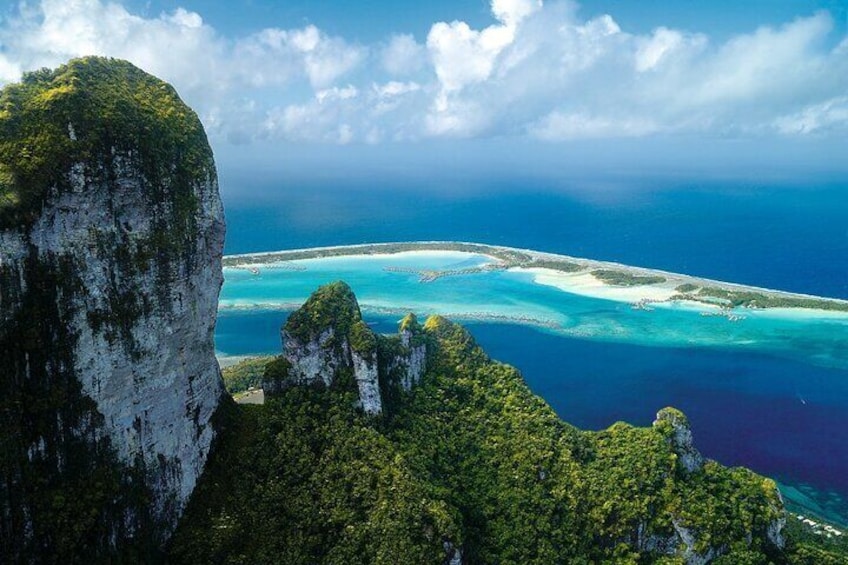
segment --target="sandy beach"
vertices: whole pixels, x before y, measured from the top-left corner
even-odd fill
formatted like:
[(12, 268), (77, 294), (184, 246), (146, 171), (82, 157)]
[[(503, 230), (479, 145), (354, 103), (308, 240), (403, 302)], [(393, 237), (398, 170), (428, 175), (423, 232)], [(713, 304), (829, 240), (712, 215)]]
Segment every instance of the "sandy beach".
[(565, 273), (551, 269), (543, 268), (523, 268), (517, 267), (509, 270), (513, 272), (529, 273), (534, 275), (534, 283), (555, 287), (569, 293), (596, 298), (632, 303), (643, 301), (659, 302), (668, 300), (677, 293), (673, 288), (669, 288), (664, 285), (644, 285), (623, 287), (610, 285), (598, 279), (589, 272)]

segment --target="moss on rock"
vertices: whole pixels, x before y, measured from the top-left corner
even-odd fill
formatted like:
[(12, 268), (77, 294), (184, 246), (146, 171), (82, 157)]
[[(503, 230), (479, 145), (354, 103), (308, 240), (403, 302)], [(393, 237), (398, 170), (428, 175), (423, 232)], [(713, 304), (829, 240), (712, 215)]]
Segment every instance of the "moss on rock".
[(332, 328), (337, 335), (347, 335), (356, 323), (361, 321), (361, 313), (356, 298), (348, 285), (340, 280), (321, 287), (315, 292), (310, 297), (302, 307), (290, 315), (284, 327), (285, 332), (303, 342), (313, 339), (328, 328)]
[(79, 182), (109, 181), (117, 158), (135, 160), (149, 182), (147, 189), (150, 197), (162, 201), (170, 200), (178, 217), (189, 223), (197, 202), (190, 187), (196, 182), (215, 175), (212, 154), (203, 127), (195, 113), (181, 101), (173, 87), (125, 61), (100, 57), (87, 57), (73, 60), (54, 70), (45, 69), (25, 74), (20, 83), (9, 85), (0, 92), (0, 229), (33, 222), (44, 200), (52, 194), (80, 188)]

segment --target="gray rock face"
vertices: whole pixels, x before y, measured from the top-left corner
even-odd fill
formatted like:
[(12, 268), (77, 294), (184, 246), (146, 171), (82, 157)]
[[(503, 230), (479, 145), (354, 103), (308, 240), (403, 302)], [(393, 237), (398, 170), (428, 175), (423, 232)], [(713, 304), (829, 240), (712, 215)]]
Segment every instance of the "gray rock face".
[(445, 565), (462, 565), (462, 555), (461, 548), (456, 546), (450, 541), (443, 542), (443, 547), (445, 551), (446, 557), (444, 561)]
[(358, 405), (368, 415), (377, 415), (385, 412), (384, 391), (389, 391), (389, 396), (399, 388), (408, 391), (420, 381), (426, 369), (426, 345), (422, 339), (420, 327), (412, 314), (406, 317), (396, 337), (379, 337), (362, 321), (360, 309), (351, 289), (342, 281), (320, 287), (300, 309), (293, 313), (281, 330), (284, 358), (288, 367), (282, 375), (267, 375), (263, 387), (266, 394), (272, 395), (292, 386), (320, 384), (328, 388), (334, 386), (341, 377), (353, 376), (358, 394)]
[[(0, 285), (0, 333), (11, 347), (7, 354), (15, 358), (14, 335), (25, 330), (15, 318), (36, 302), (31, 296), (53, 304), (37, 304), (57, 314), (49, 323), (62, 324), (52, 349), (42, 351), (49, 380), (51, 371), (65, 371), (79, 382), (82, 394), (93, 400), (101, 424), (76, 430), (96, 443), (107, 441), (121, 462), (140, 471), (153, 496), (150, 507), (153, 519), (168, 531), (173, 528), (204, 467), (214, 434), (210, 421), (224, 390), (214, 352), (213, 335), (222, 276), (220, 264), (225, 227), (214, 169), (192, 187), (196, 207), (182, 239), (168, 232), (171, 202), (150, 200), (149, 181), (130, 155), (117, 155), (107, 181), (92, 181), (83, 165), (71, 167), (71, 190), (48, 198), (39, 216), (29, 228), (0, 230), (0, 261), (4, 273)], [(57, 438), (38, 436), (27, 447), (30, 460), (37, 460)], [(27, 364), (19, 369), (22, 380), (46, 368)], [(56, 287), (46, 287), (39, 273), (58, 273)]]
[(264, 383), (265, 392), (271, 394), (277, 393), (280, 386), (322, 384), (326, 387), (332, 386), (341, 371), (351, 371), (357, 384), (361, 408), (369, 415), (380, 414), (383, 409), (380, 388), (376, 350), (366, 354), (362, 354), (352, 349), (349, 336), (337, 334), (334, 327), (324, 328), (317, 336), (305, 341), (283, 329), (284, 356), (290, 364), (288, 383)]
[[(778, 513), (780, 517), (770, 522), (766, 530), (767, 539), (775, 546), (782, 549), (786, 544), (786, 540), (783, 531), (786, 525), (786, 516), (785, 512), (778, 510)], [(783, 498), (779, 490), (777, 491), (778, 496), (781, 508), (784, 504)]]
[(673, 520), (672, 523), (682, 545), (684, 562), (688, 565), (705, 565), (726, 551), (726, 548), (709, 548), (706, 553), (698, 553), (694, 549), (697, 542), (697, 538), (694, 532), (680, 525), (678, 521)]
[(401, 381), (402, 388), (407, 391), (411, 390), (420, 380), (426, 369), (426, 346), (422, 343), (417, 345), (414, 340), (414, 333), (408, 329), (404, 329), (400, 331), (401, 344), (409, 350), (408, 355), (398, 357), (397, 362), (398, 366), (403, 366), (404, 370), (403, 377)]
[(668, 436), (673, 450), (678, 455), (678, 461), (683, 469), (690, 473), (698, 471), (703, 467), (704, 458), (694, 446), (692, 435), (687, 418), (680, 412), (674, 409), (667, 408), (658, 412), (653, 425), (657, 427), (666, 426), (670, 427)]
[(364, 412), (371, 415), (380, 414), (383, 410), (378, 370), (377, 352), (375, 350), (365, 354), (361, 354), (355, 351), (352, 352), (352, 360), (354, 375), (357, 385), (361, 406)]
[(125, 61), (92, 57), (73, 60), (53, 71), (42, 69), (0, 90), (0, 322), (0, 553), (8, 562), (111, 562), (132, 553), (134, 560), (150, 561), (170, 536), (205, 465), (214, 436), (212, 418), (224, 393), (213, 344), (225, 227), (213, 155), (200, 120), (170, 86)]
[[(336, 346), (337, 336), (333, 327), (323, 329), (314, 339), (303, 341), (283, 329), (282, 336), (284, 355), (291, 365), (289, 376), (292, 384), (309, 385), (320, 381), (327, 387), (331, 386), (339, 369), (351, 366), (349, 342), (345, 336), (341, 338), (341, 343)], [(266, 385), (266, 392), (276, 392), (268, 389)]]

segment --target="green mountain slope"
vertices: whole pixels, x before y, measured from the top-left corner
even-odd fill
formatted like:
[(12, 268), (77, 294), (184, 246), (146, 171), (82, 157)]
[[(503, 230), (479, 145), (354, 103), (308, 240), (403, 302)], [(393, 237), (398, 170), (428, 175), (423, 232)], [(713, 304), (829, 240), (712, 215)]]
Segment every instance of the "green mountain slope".
[[(636, 428), (620, 422), (601, 432), (583, 432), (561, 421), (544, 401), (531, 393), (516, 369), (490, 360), (464, 328), (439, 317), (432, 317), (418, 330), (417, 341), (427, 346), (427, 371), (418, 386), (402, 391), (390, 370), (380, 375), (386, 403), (380, 416), (366, 416), (357, 406), (357, 389), (352, 379), (337, 378), (328, 387), (321, 383), (282, 387), (261, 406), (229, 406), (223, 415), (225, 432), (173, 541), (170, 554), (175, 562), (268, 563), (716, 563), (721, 564), (813, 562), (801, 559), (804, 553), (837, 563), (841, 557), (810, 546), (800, 553), (793, 540), (783, 549), (784, 508), (774, 482), (742, 468), (730, 469), (700, 457), (692, 445), (685, 416), (673, 409), (663, 409), (652, 428)], [(322, 316), (337, 305), (357, 318), (358, 308), (349, 308), (349, 288), (338, 283), (320, 290), (292, 320), (290, 329), (317, 336), (323, 324), (352, 325)], [(398, 337), (377, 337), (381, 367), (391, 367), (392, 356), (404, 353)], [(285, 381), (292, 366), (289, 362), (268, 364), (275, 382)], [(337, 348), (345, 340), (335, 339), (329, 347)], [(304, 330), (310, 319), (319, 326)]]

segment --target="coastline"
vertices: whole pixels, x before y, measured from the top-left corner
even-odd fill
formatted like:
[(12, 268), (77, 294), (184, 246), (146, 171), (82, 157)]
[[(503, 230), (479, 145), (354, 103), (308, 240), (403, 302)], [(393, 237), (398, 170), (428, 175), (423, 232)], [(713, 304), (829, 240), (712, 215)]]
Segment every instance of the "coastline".
[[(848, 315), (848, 300), (837, 299), (770, 289), (609, 262), (525, 249), (455, 241), (422, 241), (332, 246), (224, 256), (223, 261), (224, 269), (247, 269), (257, 271), (266, 268), (279, 268), (279, 264), (312, 259), (338, 258), (353, 259), (380, 256), (425, 257), (449, 253), (483, 255), (493, 260), (492, 269), (531, 274), (535, 283), (555, 287), (564, 292), (631, 304), (638, 309), (677, 304), (711, 313), (718, 311), (729, 311), (785, 317), (803, 316), (836, 317), (842, 318)], [(427, 282), (452, 273), (445, 271), (421, 280)]]

